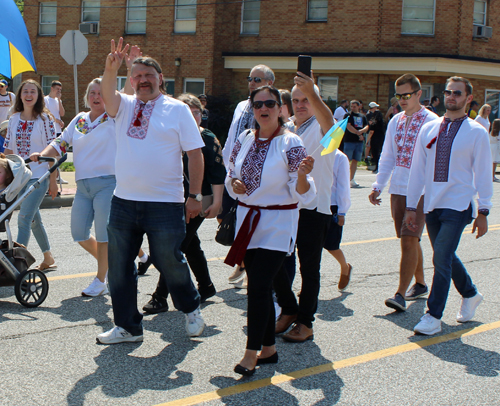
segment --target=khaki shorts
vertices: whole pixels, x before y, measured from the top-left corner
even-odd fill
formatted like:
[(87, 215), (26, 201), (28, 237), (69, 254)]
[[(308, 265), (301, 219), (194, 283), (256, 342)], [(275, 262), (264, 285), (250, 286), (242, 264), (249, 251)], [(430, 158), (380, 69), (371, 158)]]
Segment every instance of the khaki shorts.
[(422, 235), (425, 224), (425, 215), (423, 211), (424, 200), (424, 196), (421, 197), (418, 204), (416, 212), (416, 220), (418, 227), (416, 231), (412, 231), (408, 229), (406, 225), (403, 221), (406, 209), (406, 196), (391, 194), (391, 211), (395, 226), (396, 233), (398, 238), (401, 238), (401, 236), (411, 236), (418, 237), (420, 241)]

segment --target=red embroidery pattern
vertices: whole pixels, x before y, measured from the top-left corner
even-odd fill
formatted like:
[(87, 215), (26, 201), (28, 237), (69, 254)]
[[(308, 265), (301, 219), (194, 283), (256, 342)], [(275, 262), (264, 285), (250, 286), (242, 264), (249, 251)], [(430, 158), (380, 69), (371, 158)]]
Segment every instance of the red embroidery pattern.
[(241, 170), (241, 178), (246, 187), (246, 194), (249, 196), (260, 186), (262, 177), (263, 166), (269, 149), (270, 143), (266, 143), (258, 148), (255, 142), (254, 142), (244, 160)]
[(18, 126), (16, 132), (16, 140), (17, 154), (23, 158), (27, 158), (30, 154), (31, 142), (31, 136), (34, 126), (35, 121), (27, 121), (19, 120)]
[(286, 152), (288, 163), (289, 169), (289, 173), (293, 172), (297, 172), (298, 169), (303, 159), (307, 157), (307, 154), (305, 148), (301, 146), (297, 147), (294, 147), (290, 149), (290, 150)]
[(426, 108), (422, 108), (421, 110), (413, 114), (407, 127), (406, 125), (408, 117), (405, 113), (400, 115), (396, 128), (396, 133), (395, 140), (397, 148), (396, 165), (402, 167), (409, 169), (411, 165), (414, 151), (414, 147), (420, 130), (427, 116)]
[(451, 150), (454, 140), (461, 126), (467, 117), (466, 115), (463, 118), (452, 121), (445, 117), (441, 125), (437, 139), (435, 161), (434, 182), (446, 182), (448, 181)]
[[(142, 140), (146, 137), (150, 119), (156, 102), (158, 99), (145, 103), (140, 100), (136, 99), (136, 104), (134, 108), (134, 112), (127, 134), (129, 137)], [(142, 114), (138, 118), (138, 113), (142, 107)], [(135, 126), (137, 119), (140, 123), (140, 126)]]
[(238, 140), (236, 141), (230, 156), (229, 161), (234, 164), (235, 164), (236, 157), (237, 157), (241, 149), (241, 142)]

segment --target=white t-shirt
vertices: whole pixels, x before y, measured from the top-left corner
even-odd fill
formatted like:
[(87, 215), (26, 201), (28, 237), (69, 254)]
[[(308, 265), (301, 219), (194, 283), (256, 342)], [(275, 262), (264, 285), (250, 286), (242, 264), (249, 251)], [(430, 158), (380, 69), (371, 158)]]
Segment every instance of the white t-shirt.
[(336, 109), (333, 116), (336, 121), (341, 121), (348, 112), (344, 107), (340, 106), (336, 108)]
[(333, 182), (331, 192), (331, 206), (338, 206), (338, 215), (346, 215), (351, 205), (350, 190), (350, 172), (349, 161), (347, 157), (344, 153), (337, 149), (335, 153), (336, 154), (333, 171)]
[(484, 118), (482, 116), (478, 115), (477, 115), (475, 119), (475, 121), (482, 125), (486, 130), (487, 131), (489, 132), (490, 126), (490, 122), (488, 117)]
[(6, 120), (8, 115), (10, 108), (14, 105), (16, 98), (14, 94), (8, 91), (6, 95), (0, 95), (0, 123)]
[[(60, 120), (61, 118), (59, 110), (59, 99), (57, 98), (53, 98), (48, 95), (44, 97), (45, 104), (47, 108), (57, 120)], [(62, 130), (60, 126), (57, 122), (55, 122), (56, 134), (60, 134)]]
[(322, 156), (320, 155), (323, 148), (319, 148), (320, 142), (324, 135), (318, 122), (314, 115), (296, 129), (293, 122), (294, 118), (293, 116), (286, 125), (288, 129), (298, 135), (301, 139), (309, 155), (313, 154), (312, 156), (315, 160), (313, 169), (310, 174), (313, 177), (317, 193), (315, 199), (306, 204), (300, 203), (298, 207), (313, 210), (316, 208), (318, 212), (325, 214), (331, 215), (331, 190), (333, 182), (333, 168), (336, 154), (332, 153)]
[[(33, 121), (25, 121), (20, 119), (20, 112), (14, 114), (10, 117), (6, 136), (4, 144), (4, 148), (12, 150), (14, 155), (15, 154), (26, 160), (33, 152), (42, 152), (55, 138), (55, 130), (53, 121), (43, 114), (44, 119), (40, 116)], [(49, 168), (48, 163), (36, 163), (34, 162), (29, 164), (32, 174), (32, 179), (39, 179)]]
[(105, 113), (101, 115), (91, 122), (89, 112), (81, 112), (72, 120), (59, 137), (49, 144), (53, 147), (62, 155), (61, 147), (66, 148), (71, 145), (73, 146), (73, 157), (75, 169), (75, 180), (87, 179), (101, 176), (114, 175), (115, 171), (116, 142), (115, 121)]
[[(118, 112), (115, 121), (117, 148), (115, 166), (117, 185), (114, 194), (119, 198), (136, 201), (184, 203), (182, 151), (190, 151), (204, 146), (198, 127), (188, 106), (184, 103), (162, 94), (157, 98), (144, 104), (134, 96), (120, 94), (121, 100)], [(134, 126), (141, 106), (143, 104), (142, 117), (139, 121), (141, 126)]]

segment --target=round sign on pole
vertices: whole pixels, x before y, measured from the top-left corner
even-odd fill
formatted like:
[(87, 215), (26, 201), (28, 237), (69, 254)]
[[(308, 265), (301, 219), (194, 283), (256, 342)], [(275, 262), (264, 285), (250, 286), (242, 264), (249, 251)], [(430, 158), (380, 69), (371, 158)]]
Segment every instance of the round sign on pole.
[(63, 58), (68, 64), (73, 65), (76, 61), (76, 64), (80, 64), (84, 61), (88, 54), (88, 41), (86, 37), (78, 30), (68, 30), (63, 36), (60, 41), (60, 53)]

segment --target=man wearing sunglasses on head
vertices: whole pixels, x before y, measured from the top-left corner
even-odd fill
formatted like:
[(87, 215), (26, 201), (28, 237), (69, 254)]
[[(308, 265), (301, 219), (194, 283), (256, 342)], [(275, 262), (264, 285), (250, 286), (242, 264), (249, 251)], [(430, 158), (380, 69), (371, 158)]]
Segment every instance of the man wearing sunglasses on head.
[[(423, 268), (423, 256), (420, 241), (424, 226), (423, 203), (425, 199), (421, 196), (417, 206), (417, 228), (411, 231), (403, 222), (405, 212), (408, 180), (415, 146), (424, 124), (437, 119), (438, 116), (421, 105), (419, 100), (422, 94), (420, 80), (412, 74), (405, 74), (396, 80), (395, 84), (396, 96), (403, 111), (395, 115), (389, 122), (379, 163), (379, 170), (369, 198), (370, 202), (374, 205), (381, 205), (380, 195), (390, 180), (389, 194), (391, 195), (391, 210), (397, 237), (401, 239), (401, 252), (399, 287), (394, 297), (389, 298), (384, 303), (397, 311), (406, 311), (406, 300), (414, 300), (428, 293), (428, 289), (425, 283)], [(415, 284), (407, 291), (414, 276)]]
[[(415, 147), (413, 163), (409, 177), (406, 214), (405, 221), (409, 229), (417, 229), (415, 209), (420, 196), (425, 186), (425, 199), (424, 208), (427, 230), (434, 252), (433, 260), (434, 272), (432, 287), (427, 303), (428, 310), (413, 330), (418, 334), (432, 335), (441, 331), (441, 320), (450, 288), (451, 280), (462, 297), (461, 305), (456, 318), (459, 323), (467, 322), (473, 318), (477, 307), (484, 298), (478, 291), (462, 263), (455, 253), (465, 226), (471, 223), (473, 216), (476, 217), (472, 230), (473, 234), (477, 228), (477, 239), (487, 233), (488, 226), (487, 222), (493, 191), (491, 177), (491, 156), (488, 133), (480, 124), (467, 117), (466, 105), (472, 101), (473, 88), (469, 80), (461, 77), (451, 77), (447, 80), (444, 94), (445, 116), (425, 125)], [(476, 216), (474, 207), (477, 194), (478, 212)]]

